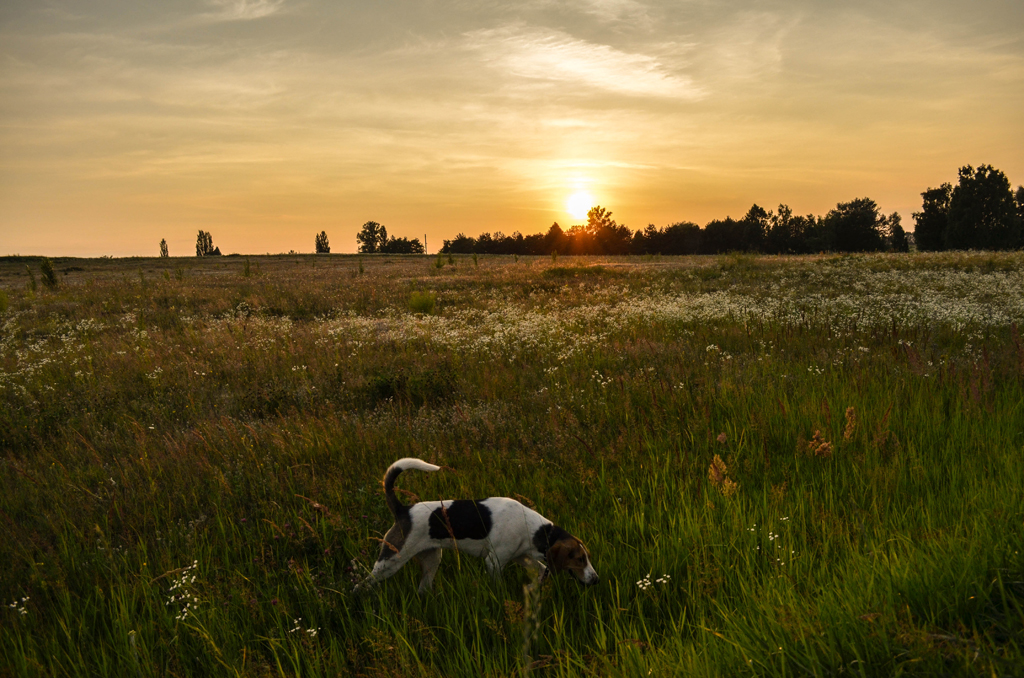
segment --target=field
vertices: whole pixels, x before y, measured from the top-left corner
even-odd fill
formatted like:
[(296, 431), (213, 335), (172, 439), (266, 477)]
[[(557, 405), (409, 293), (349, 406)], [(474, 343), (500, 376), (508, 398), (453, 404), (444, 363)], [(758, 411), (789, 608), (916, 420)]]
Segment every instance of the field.
[[(457, 258), (314, 255), (164, 259), (53, 260), (58, 286), (45, 286), (36, 258), (0, 258), (0, 673), (29, 676), (461, 676), (1022, 675), (1024, 651), (1024, 253), (940, 254), (792, 257)], [(407, 455), (447, 466), (436, 474), (409, 472), (398, 480), (406, 500), (512, 495), (584, 539), (603, 581), (586, 589), (563, 574), (538, 585), (515, 565), (494, 582), (478, 560), (446, 553), (432, 594), (417, 596), (418, 567), (411, 565), (361, 599), (350, 591), (372, 564), (390, 520), (379, 484), (385, 467)]]

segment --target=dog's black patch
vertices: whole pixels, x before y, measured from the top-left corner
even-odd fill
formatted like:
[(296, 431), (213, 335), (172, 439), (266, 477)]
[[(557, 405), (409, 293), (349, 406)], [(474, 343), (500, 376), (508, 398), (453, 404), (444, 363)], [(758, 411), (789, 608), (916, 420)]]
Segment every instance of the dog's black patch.
[(532, 538), (532, 542), (536, 549), (542, 554), (546, 555), (548, 550), (558, 541), (572, 536), (565, 529), (553, 524), (548, 524), (542, 526), (536, 530)]
[(433, 511), (428, 520), (430, 538), (441, 539), (452, 538), (456, 540), (465, 539), (483, 539), (487, 537), (492, 527), (491, 511), (479, 500), (455, 500)]

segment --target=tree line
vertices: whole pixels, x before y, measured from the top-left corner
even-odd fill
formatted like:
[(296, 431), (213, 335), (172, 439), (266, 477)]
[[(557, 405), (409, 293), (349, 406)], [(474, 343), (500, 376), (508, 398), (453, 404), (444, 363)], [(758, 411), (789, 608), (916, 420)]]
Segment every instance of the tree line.
[[(546, 233), (522, 234), (485, 233), (473, 238), (462, 233), (444, 243), (441, 252), (455, 254), (515, 254), (519, 255), (576, 254), (622, 255), (627, 254), (717, 254), (734, 251), (776, 254), (797, 254), (821, 252), (907, 252), (913, 240), (918, 250), (975, 249), (1003, 250), (1024, 248), (1024, 185), (1013, 191), (1007, 175), (987, 164), (975, 169), (969, 165), (960, 168), (957, 186), (948, 183), (922, 192), (922, 211), (913, 213), (916, 231), (910, 236), (903, 229), (899, 213), (883, 214), (873, 199), (861, 198), (839, 204), (824, 216), (795, 215), (790, 207), (781, 203), (774, 212), (754, 204), (741, 219), (716, 219), (701, 227), (690, 221), (677, 222), (660, 229), (652, 224), (635, 232), (614, 220), (611, 212), (599, 205), (589, 210), (586, 224), (573, 225), (566, 231), (555, 221)], [(365, 221), (356, 237), (359, 253), (422, 254), (426, 249), (419, 239), (389, 236), (385, 226), (375, 221)], [(209, 232), (198, 231), (196, 256), (220, 256)], [(327, 232), (322, 231), (313, 238), (316, 253), (331, 253)], [(168, 257), (167, 242), (160, 240), (160, 256)]]
[(652, 224), (635, 232), (615, 221), (611, 212), (599, 206), (590, 209), (586, 223), (563, 229), (556, 221), (546, 232), (531, 235), (486, 233), (474, 238), (463, 233), (443, 242), (442, 253), (528, 254), (718, 254), (732, 251), (789, 254), (823, 252), (908, 252), (913, 237), (920, 250), (959, 249), (1017, 249), (1024, 246), (1024, 186), (1013, 193), (1005, 174), (985, 164), (976, 170), (967, 165), (959, 170), (959, 183), (925, 191), (922, 213), (914, 213), (916, 232), (912, 237), (904, 231), (899, 213), (884, 215), (874, 201), (866, 197), (839, 204), (824, 216), (797, 215), (784, 203), (772, 212), (754, 204), (739, 221), (729, 217), (708, 222), (703, 228), (688, 220), (660, 228)]

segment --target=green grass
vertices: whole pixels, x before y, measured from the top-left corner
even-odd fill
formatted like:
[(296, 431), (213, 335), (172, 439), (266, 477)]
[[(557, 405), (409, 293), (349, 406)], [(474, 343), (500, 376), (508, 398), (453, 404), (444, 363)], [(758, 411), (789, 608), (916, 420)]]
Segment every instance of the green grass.
[[(52, 260), (60, 285), (31, 287), (38, 260), (0, 258), (0, 525), (0, 667), (27, 676), (167, 675), (554, 676), (603, 675), (1017, 675), (1024, 660), (1024, 350), (1018, 327), (1024, 319), (1024, 255), (981, 253), (906, 256), (617, 258), (575, 259), (480, 257), (475, 265), (436, 267), (434, 257), (287, 256), (200, 259)], [(603, 581), (587, 589), (560, 575), (528, 593), (526, 573), (513, 565), (494, 583), (478, 560), (446, 552), (432, 594), (418, 597), (414, 564), (360, 599), (350, 589), (370, 568), (390, 520), (379, 485), (384, 468), (405, 455), (445, 465), (443, 473), (404, 473), (398, 486), (422, 499), (511, 495), (527, 502), (586, 541)]]

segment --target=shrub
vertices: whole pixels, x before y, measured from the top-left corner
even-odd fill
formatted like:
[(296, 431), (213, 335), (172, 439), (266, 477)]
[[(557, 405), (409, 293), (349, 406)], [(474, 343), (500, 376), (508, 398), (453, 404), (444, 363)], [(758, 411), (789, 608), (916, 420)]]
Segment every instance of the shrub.
[(410, 295), (409, 302), (409, 307), (414, 313), (429, 314), (433, 314), (436, 303), (436, 295), (432, 292), (425, 292), (415, 291)]
[(43, 257), (40, 266), (43, 282), (46, 287), (52, 290), (58, 286), (59, 282), (51, 261), (47, 257)]
[(35, 277), (30, 267), (26, 264), (25, 268), (27, 273), (29, 277), (29, 289), (32, 293), (36, 292), (37, 288), (37, 282)]

